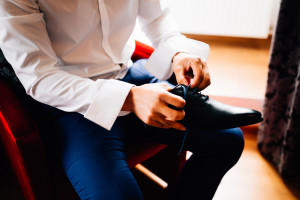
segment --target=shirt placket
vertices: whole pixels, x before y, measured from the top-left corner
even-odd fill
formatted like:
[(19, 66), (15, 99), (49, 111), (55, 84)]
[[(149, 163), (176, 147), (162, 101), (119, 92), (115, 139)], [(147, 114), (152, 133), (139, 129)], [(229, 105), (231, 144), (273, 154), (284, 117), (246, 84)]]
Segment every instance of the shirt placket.
[(109, 35), (110, 29), (109, 22), (109, 18), (108, 14), (104, 0), (98, 0), (99, 5), (99, 9), (101, 21), (102, 30), (103, 36), (102, 45), (104, 50), (107, 54), (111, 58), (114, 63), (118, 63), (118, 61), (111, 48), (109, 42)]

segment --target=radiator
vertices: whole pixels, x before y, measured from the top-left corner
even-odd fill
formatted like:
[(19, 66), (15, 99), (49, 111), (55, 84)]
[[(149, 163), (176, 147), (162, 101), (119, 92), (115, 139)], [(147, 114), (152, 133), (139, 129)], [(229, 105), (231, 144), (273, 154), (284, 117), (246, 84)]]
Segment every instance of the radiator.
[(274, 0), (164, 0), (171, 8), (171, 12), (177, 23), (182, 33), (193, 34), (228, 36), (239, 37), (262, 38), (268, 37), (270, 30)]

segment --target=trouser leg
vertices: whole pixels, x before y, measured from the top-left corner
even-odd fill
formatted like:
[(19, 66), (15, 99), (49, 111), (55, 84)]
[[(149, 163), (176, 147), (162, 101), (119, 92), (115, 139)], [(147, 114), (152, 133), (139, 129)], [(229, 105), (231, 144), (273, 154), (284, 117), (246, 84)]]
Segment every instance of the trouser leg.
[(121, 120), (117, 120), (110, 132), (86, 119), (81, 115), (77, 113), (68, 113), (46, 106), (47, 110), (43, 112), (51, 122), (51, 127), (47, 133), (43, 137), (44, 141), (48, 147), (48, 151), (54, 150), (59, 161), (64, 171), (77, 193), (81, 199), (98, 200), (102, 199), (109, 200), (125, 199), (130, 200), (134, 199), (138, 200), (143, 198), (141, 191), (127, 163), (125, 138), (127, 133), (132, 132), (125, 127)]
[(193, 152), (192, 156), (190, 158), (186, 163), (181, 172), (175, 192), (174, 199), (193, 199), (197, 197), (196, 199), (212, 199), (221, 180), (228, 170), (236, 164), (240, 157), (243, 150), (244, 145), (243, 132), (238, 128), (234, 129), (229, 129), (217, 131), (204, 132), (193, 130), (188, 136), (186, 143), (185, 148)]

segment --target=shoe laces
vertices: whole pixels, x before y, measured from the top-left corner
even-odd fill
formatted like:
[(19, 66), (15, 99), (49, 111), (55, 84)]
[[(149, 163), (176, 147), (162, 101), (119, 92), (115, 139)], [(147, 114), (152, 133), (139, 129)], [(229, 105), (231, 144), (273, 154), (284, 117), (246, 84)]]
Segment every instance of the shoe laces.
[[(201, 97), (202, 99), (202, 100), (206, 101), (210, 98), (208, 97), (210, 96), (204, 95), (200, 92), (198, 88), (194, 88), (196, 89), (193, 89), (192, 93), (193, 95), (197, 95)], [(182, 96), (185, 101), (187, 98), (187, 96), (188, 90), (192, 90), (191, 85), (190, 83), (187, 87), (182, 87), (183, 91), (183, 96)], [(181, 85), (177, 85), (173, 88), (176, 88), (180, 86)]]
[[(193, 94), (201, 96), (201, 98), (205, 101), (209, 99), (209, 96), (205, 95), (202, 94), (198, 89), (199, 88), (195, 88), (194, 90), (193, 88), (192, 94)], [(191, 85), (190, 83), (187, 87), (183, 87), (183, 97), (186, 101), (187, 94), (187, 91), (191, 89), (192, 89), (191, 86)]]
[[(187, 122), (186, 128), (182, 142), (179, 150), (178, 155), (179, 156), (182, 151), (183, 147), (185, 143), (186, 138), (189, 132), (190, 128)], [(204, 101), (206, 101), (210, 98), (208, 97), (210, 96), (204, 95), (200, 92), (199, 91), (196, 87), (192, 92), (192, 94), (195, 94), (201, 96), (201, 99), (202, 97)], [(183, 89), (183, 99), (186, 100), (187, 96), (187, 92), (190, 88), (191, 90), (191, 84), (190, 84), (186, 87), (182, 87)]]

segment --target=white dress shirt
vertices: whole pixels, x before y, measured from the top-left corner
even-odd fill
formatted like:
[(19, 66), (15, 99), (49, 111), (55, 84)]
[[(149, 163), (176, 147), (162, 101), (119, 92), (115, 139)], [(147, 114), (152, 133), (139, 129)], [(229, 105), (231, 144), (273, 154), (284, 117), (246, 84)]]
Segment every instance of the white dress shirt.
[(88, 119), (109, 130), (120, 113), (124, 102), (132, 85), (119, 80), (125, 75), (130, 65), (130, 59), (135, 47), (135, 43), (132, 34), (138, 17), (142, 27), (156, 49), (148, 61), (145, 67), (159, 79), (164, 80), (172, 75), (171, 60), (174, 54), (179, 51), (198, 55), (204, 60), (208, 58), (209, 47), (204, 43), (189, 39), (180, 34), (170, 16), (168, 11), (159, 0), (48, 0), (0, 0), (0, 46), (7, 60), (11, 64), (27, 93), (38, 101), (68, 112), (77, 112), (83, 114)]

